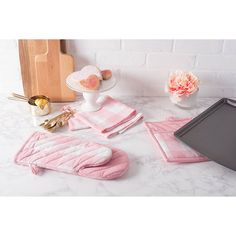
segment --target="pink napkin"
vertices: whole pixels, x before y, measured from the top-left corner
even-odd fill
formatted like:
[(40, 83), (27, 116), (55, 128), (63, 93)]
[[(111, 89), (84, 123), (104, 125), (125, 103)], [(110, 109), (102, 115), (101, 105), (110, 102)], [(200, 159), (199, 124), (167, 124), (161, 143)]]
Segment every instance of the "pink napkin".
[(114, 99), (109, 96), (104, 96), (102, 103), (102, 107), (100, 110), (93, 112), (83, 112), (77, 111), (74, 115), (68, 122), (70, 130), (74, 130), (87, 128), (91, 127), (97, 131), (101, 134), (108, 138), (113, 136), (124, 132), (131, 127), (138, 123), (143, 117), (142, 113), (137, 113), (136, 110)]
[(151, 137), (154, 141), (155, 144), (161, 152), (165, 161), (170, 162), (182, 163), (187, 162), (195, 162), (208, 161), (208, 159), (195, 151), (183, 143), (178, 140), (174, 137), (173, 133), (185, 124), (191, 120), (190, 118), (182, 119), (177, 119), (171, 118), (161, 122), (145, 122), (145, 124)]
[(113, 147), (109, 147), (89, 141), (82, 140), (79, 138), (70, 136), (47, 133), (34, 132), (16, 155), (15, 162), (20, 165), (29, 166), (34, 174), (38, 174), (44, 170), (48, 169), (91, 178), (100, 179), (114, 179), (120, 177), (127, 171), (129, 164), (128, 157), (126, 153)]

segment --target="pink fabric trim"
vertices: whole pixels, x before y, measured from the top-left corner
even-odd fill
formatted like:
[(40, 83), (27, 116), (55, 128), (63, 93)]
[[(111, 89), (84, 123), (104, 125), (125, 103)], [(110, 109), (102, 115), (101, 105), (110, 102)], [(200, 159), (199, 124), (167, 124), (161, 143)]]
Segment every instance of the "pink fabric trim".
[[(154, 142), (154, 143), (160, 151), (162, 155), (164, 160), (168, 162), (185, 163), (208, 161), (207, 157), (202, 156), (193, 150), (183, 143), (179, 141), (174, 137), (173, 132), (179, 128), (192, 119), (186, 118), (188, 119), (178, 119), (170, 118), (165, 121), (159, 122), (145, 122), (145, 125), (151, 138)], [(175, 130), (173, 130), (173, 126), (174, 128)]]

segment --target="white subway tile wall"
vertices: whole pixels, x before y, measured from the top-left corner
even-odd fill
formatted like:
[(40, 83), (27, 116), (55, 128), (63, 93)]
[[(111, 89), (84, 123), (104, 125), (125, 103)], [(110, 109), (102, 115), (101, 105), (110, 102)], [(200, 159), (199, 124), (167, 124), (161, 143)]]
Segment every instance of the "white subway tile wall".
[(222, 52), (223, 40), (176, 40), (174, 46), (174, 52), (185, 53), (204, 54), (214, 54)]
[(236, 66), (236, 54), (234, 55), (227, 55), (218, 54), (214, 55), (199, 55), (197, 58), (196, 64), (196, 68), (208, 70), (220, 71), (224, 70), (223, 71), (235, 70)]
[(195, 64), (196, 58), (196, 56), (191, 54), (179, 53), (149, 53), (147, 57), (147, 65), (148, 67), (153, 69), (155, 68), (160, 69), (164, 68), (166, 69), (179, 70), (177, 69), (185, 70), (189, 70), (193, 69)]
[(236, 54), (236, 45), (235, 40), (225, 40), (223, 50), (224, 53), (229, 54)]
[(173, 40), (123, 40), (121, 41), (122, 49), (125, 51), (135, 51), (152, 52), (171, 52), (173, 47)]
[(111, 94), (122, 95), (167, 96), (164, 89), (169, 73), (176, 70), (187, 70), (192, 71), (200, 78), (201, 82), (199, 95), (203, 97), (236, 97), (236, 40), (207, 40), (202, 40), (68, 40), (67, 45), (70, 53), (77, 58), (77, 68), (80, 69), (86, 64), (95, 64), (102, 69), (109, 68), (113, 69), (119, 81), (115, 89), (108, 92)]
[(10, 95), (10, 93), (15, 92), (22, 93), (23, 90), (21, 80), (20, 66), (17, 42), (16, 40), (0, 40), (0, 95)]
[[(169, 73), (176, 70), (191, 70), (201, 79), (200, 96), (207, 97), (236, 97), (236, 40), (88, 40), (84, 39), (82, 40), (67, 40), (67, 52), (75, 57), (76, 71), (88, 64), (98, 65), (101, 69), (111, 68), (118, 80), (117, 86), (107, 93), (112, 95), (159, 96), (167, 96), (164, 89)], [(19, 82), (20, 74), (17, 44), (17, 40), (0, 40), (0, 93), (8, 91), (4, 87), (10, 87), (11, 92), (16, 90), (16, 86)]]

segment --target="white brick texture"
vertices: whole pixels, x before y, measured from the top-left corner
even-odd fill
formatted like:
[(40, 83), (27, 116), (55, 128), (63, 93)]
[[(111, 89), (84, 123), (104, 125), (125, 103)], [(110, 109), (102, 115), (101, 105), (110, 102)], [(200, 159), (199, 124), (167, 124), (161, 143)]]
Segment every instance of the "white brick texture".
[(196, 68), (204, 69), (209, 70), (217, 70), (215, 71), (221, 70), (225, 71), (230, 70), (236, 70), (236, 55), (199, 55), (198, 58), (196, 66)]
[(153, 52), (169, 52), (172, 50), (173, 46), (173, 40), (123, 40), (122, 43), (122, 49), (126, 50), (127, 51), (132, 51)]
[(15, 40), (0, 40), (0, 53), (4, 53), (15, 52), (17, 51), (17, 41)]
[[(75, 69), (78, 70), (88, 64), (96, 65), (102, 69), (110, 68), (118, 79), (118, 83), (116, 87), (106, 93), (115, 95), (156, 96), (165, 96), (164, 87), (170, 72), (177, 70), (188, 70), (192, 71), (199, 77), (201, 82), (199, 95), (206, 97), (236, 97), (236, 40), (225, 40), (221, 39), (215, 40), (163, 40), (147, 39), (137, 40), (130, 39), (122, 40), (118, 39), (110, 40), (67, 40), (67, 52), (75, 57)], [(17, 88), (20, 88), (19, 84), (21, 84), (17, 43), (17, 40), (0, 40), (0, 94), (4, 93), (8, 94), (13, 91), (20, 92)]]
[(98, 65), (113, 66), (130, 67), (137, 66), (137, 67), (146, 65), (145, 64), (145, 60), (146, 58), (145, 53), (138, 53), (120, 52), (98, 52), (97, 55), (97, 63)]
[(174, 46), (174, 52), (181, 53), (186, 53), (205, 54), (213, 54), (222, 52), (223, 46), (223, 40), (176, 40)]
[(236, 40), (225, 40), (224, 45), (224, 53), (231, 54), (236, 54)]
[[(164, 89), (166, 81), (166, 78), (168, 78), (169, 71), (139, 69), (132, 70), (130, 69), (123, 69), (120, 73), (116, 90), (123, 91), (122, 92), (123, 95), (148, 96), (164, 96), (166, 95)], [(117, 91), (116, 92), (117, 95)]]
[(193, 68), (195, 63), (196, 56), (195, 55), (187, 54), (167, 53), (152, 53), (148, 55), (147, 60), (147, 64), (149, 68), (155, 68), (159, 69), (161, 68), (172, 69), (176, 70), (177, 69), (185, 69), (189, 70)]
[(18, 49), (16, 40), (0, 40), (0, 94), (3, 95), (9, 96), (12, 92), (15, 92), (22, 93), (23, 90), (21, 80), (20, 66), (19, 59)]
[(86, 51), (104, 51), (119, 50), (120, 48), (121, 41), (119, 40), (68, 40), (67, 45), (75, 51), (77, 52)]

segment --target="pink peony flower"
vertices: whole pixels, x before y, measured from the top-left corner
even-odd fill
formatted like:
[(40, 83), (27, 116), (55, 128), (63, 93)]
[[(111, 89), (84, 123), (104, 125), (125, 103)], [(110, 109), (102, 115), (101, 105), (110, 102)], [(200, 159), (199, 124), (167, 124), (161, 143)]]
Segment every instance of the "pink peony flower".
[(175, 99), (179, 101), (183, 99), (184, 96), (188, 96), (198, 91), (199, 87), (199, 80), (195, 75), (190, 72), (187, 72), (177, 71), (175, 72), (170, 74), (167, 85), (166, 89), (167, 91), (168, 92), (173, 95)]

